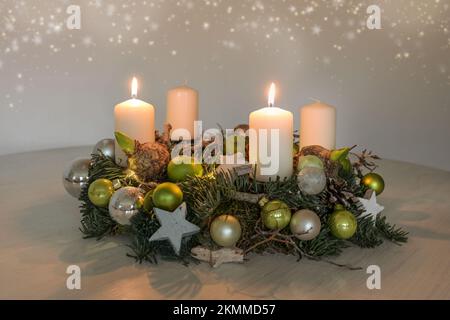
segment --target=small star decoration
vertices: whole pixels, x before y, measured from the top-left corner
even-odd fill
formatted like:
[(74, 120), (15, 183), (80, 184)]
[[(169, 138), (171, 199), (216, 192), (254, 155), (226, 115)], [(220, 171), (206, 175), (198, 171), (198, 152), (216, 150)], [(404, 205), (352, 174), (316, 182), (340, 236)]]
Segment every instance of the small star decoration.
[(150, 241), (169, 240), (176, 254), (179, 255), (181, 246), (182, 238), (188, 236), (192, 235), (200, 231), (199, 227), (191, 223), (186, 220), (186, 209), (187, 211), (186, 203), (183, 202), (175, 211), (171, 212), (163, 210), (158, 208), (154, 208), (154, 212), (157, 218), (161, 224), (161, 227), (151, 236)]
[(361, 218), (362, 217), (369, 215), (371, 215), (374, 219), (383, 209), (384, 211), (384, 207), (378, 204), (376, 200), (376, 193), (372, 191), (369, 198), (368, 199), (364, 198), (358, 198), (358, 199), (362, 204), (364, 208), (364, 212), (361, 214)]

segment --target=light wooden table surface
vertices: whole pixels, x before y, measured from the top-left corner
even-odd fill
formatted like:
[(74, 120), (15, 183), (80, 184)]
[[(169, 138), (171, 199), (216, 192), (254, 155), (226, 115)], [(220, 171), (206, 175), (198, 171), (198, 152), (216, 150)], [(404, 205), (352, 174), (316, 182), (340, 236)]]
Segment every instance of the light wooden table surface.
[[(91, 148), (79, 147), (0, 156), (0, 299), (53, 299), (250, 299), (450, 299), (450, 172), (395, 161), (382, 161), (379, 172), (385, 177), (387, 187), (379, 200), (386, 208), (384, 212), (391, 221), (410, 231), (409, 243), (401, 247), (388, 242), (375, 249), (348, 248), (336, 261), (364, 267), (362, 271), (351, 271), (321, 262), (305, 261), (297, 262), (294, 256), (251, 256), (251, 260), (241, 265), (225, 265), (213, 270), (206, 264), (183, 266), (175, 262), (162, 262), (158, 265), (136, 264), (124, 255), (128, 252), (125, 239), (108, 238), (101, 241), (83, 240), (80, 231), (78, 201), (64, 192), (61, 176), (65, 164), (75, 157), (88, 155)], [(66, 268), (73, 264), (81, 266), (81, 290), (67, 290), (66, 285)], [(365, 269), (372, 263), (381, 267), (381, 290), (369, 290), (366, 286), (367, 275)]]

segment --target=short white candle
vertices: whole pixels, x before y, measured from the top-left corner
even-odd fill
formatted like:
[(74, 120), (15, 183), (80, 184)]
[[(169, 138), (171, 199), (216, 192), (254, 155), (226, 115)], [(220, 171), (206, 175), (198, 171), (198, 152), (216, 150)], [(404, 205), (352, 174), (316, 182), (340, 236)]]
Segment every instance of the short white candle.
[[(154, 125), (155, 113), (153, 105), (150, 104), (136, 98), (137, 94), (137, 79), (133, 77), (132, 84), (132, 88), (131, 92), (132, 98), (128, 100), (116, 105), (114, 109), (115, 123), (115, 131), (119, 131), (140, 142), (141, 143), (151, 143), (155, 142), (155, 129)], [(116, 140), (115, 155), (116, 163), (122, 166), (127, 166), (127, 158), (125, 154), (118, 145)]]
[[(167, 96), (167, 113), (166, 122), (170, 124), (172, 128), (172, 133), (171, 140), (189, 140), (194, 139), (194, 122), (198, 120), (198, 92), (190, 87), (185, 86), (181, 86), (169, 90)], [(181, 130), (177, 134), (176, 129), (184, 129), (185, 133)]]
[[(273, 83), (269, 92), (269, 107), (263, 108), (250, 113), (249, 120), (249, 128), (256, 131), (256, 140), (250, 137), (249, 156), (252, 163), (256, 164), (256, 180), (263, 181), (275, 180), (278, 175), (282, 179), (290, 177), (293, 172), (293, 116), (291, 112), (273, 106), (275, 93), (275, 87)], [(260, 173), (263, 166), (269, 166), (261, 159), (268, 156), (273, 161), (278, 160), (279, 166), (277, 172), (268, 175)], [(272, 144), (271, 137), (274, 133), (273, 129), (279, 131), (279, 139), (275, 142), (276, 146)], [(267, 130), (267, 139), (260, 140), (260, 130)], [(261, 151), (261, 145), (267, 143), (267, 155)], [(276, 153), (276, 148), (279, 151)]]
[(335, 107), (319, 102), (314, 103), (300, 108), (300, 148), (313, 145), (319, 145), (330, 150), (335, 148), (336, 138), (336, 111)]

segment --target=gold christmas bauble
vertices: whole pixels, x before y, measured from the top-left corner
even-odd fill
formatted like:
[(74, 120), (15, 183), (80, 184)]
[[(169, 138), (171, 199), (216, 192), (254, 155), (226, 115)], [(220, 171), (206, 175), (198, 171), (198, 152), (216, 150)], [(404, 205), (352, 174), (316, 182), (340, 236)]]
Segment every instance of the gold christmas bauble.
[(224, 247), (233, 247), (237, 242), (240, 239), (242, 231), (241, 226), (237, 218), (231, 215), (220, 215), (214, 219), (210, 226), (210, 234), (213, 241), (217, 244)]
[(383, 192), (385, 185), (383, 178), (379, 174), (375, 173), (372, 172), (365, 175), (361, 180), (361, 184), (365, 186), (370, 189), (374, 190), (377, 196)]

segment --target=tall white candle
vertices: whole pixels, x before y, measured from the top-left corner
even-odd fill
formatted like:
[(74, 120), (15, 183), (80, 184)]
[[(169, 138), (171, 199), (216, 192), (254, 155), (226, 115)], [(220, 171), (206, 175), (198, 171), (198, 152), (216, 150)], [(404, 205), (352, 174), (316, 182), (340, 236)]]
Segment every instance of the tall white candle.
[[(128, 100), (116, 105), (114, 109), (115, 123), (115, 131), (119, 131), (124, 133), (135, 140), (137, 140), (141, 143), (151, 143), (155, 142), (155, 130), (154, 123), (155, 113), (153, 105), (150, 104), (136, 98), (137, 94), (137, 79), (133, 78), (131, 92), (132, 98)], [(127, 166), (127, 158), (125, 154), (118, 145), (116, 140), (115, 155), (116, 163), (122, 166)]]
[(300, 108), (300, 148), (312, 145), (319, 145), (330, 150), (335, 148), (336, 138), (336, 111), (335, 107), (318, 102), (311, 104)]
[[(172, 126), (172, 132), (171, 139), (176, 140), (187, 140), (194, 139), (194, 123), (198, 118), (198, 92), (195, 90), (186, 86), (181, 86), (169, 90), (167, 96), (167, 113), (166, 122)], [(176, 129), (184, 129), (177, 132)]]
[[(282, 179), (290, 177), (293, 172), (293, 116), (291, 112), (273, 106), (275, 93), (275, 87), (273, 83), (269, 92), (269, 107), (263, 108), (250, 113), (249, 117), (250, 139), (249, 156), (252, 163), (256, 164), (256, 179), (260, 181), (269, 181), (269, 179), (275, 180), (278, 175)], [(278, 162), (278, 167), (274, 173), (266, 174), (261, 171), (269, 166), (274, 164)], [(267, 132), (266, 136), (262, 133)], [(269, 158), (271, 163), (268, 163)]]

